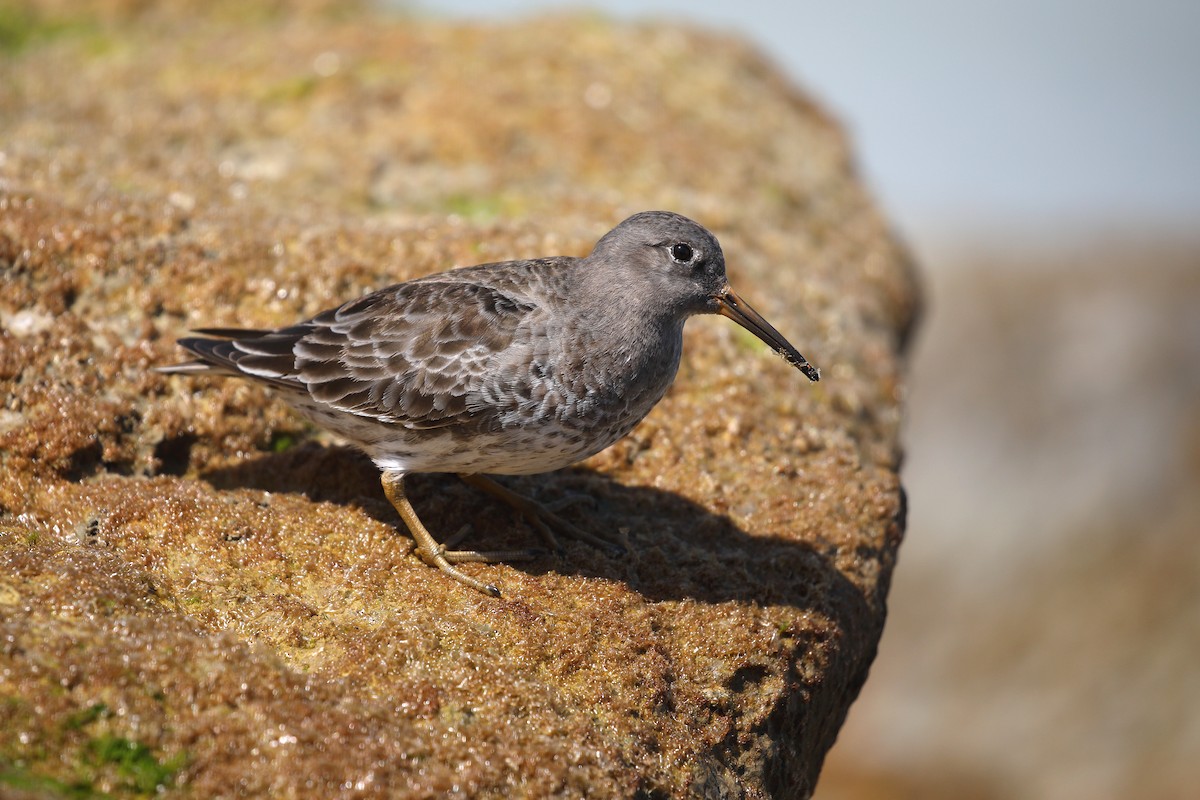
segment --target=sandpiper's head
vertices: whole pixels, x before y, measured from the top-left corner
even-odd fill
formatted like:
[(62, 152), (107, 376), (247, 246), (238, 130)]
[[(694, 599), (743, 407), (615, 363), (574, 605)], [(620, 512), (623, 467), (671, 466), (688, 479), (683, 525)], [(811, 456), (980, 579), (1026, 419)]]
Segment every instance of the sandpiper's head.
[[(678, 214), (662, 211), (648, 211), (633, 215), (621, 223), (598, 241), (589, 259), (603, 262), (610, 281), (624, 281), (630, 290), (661, 306), (664, 311), (684, 316), (712, 311), (711, 298), (727, 284), (724, 257), (718, 240), (700, 224)], [(623, 287), (613, 285), (614, 294)]]
[(819, 372), (777, 331), (760, 315), (734, 292), (727, 279), (723, 252), (715, 236), (701, 225), (679, 214), (663, 211), (648, 211), (636, 214), (625, 220), (598, 241), (589, 259), (628, 275), (632, 286), (648, 293), (664, 310), (683, 316), (698, 313), (718, 313), (730, 318), (762, 340), (813, 381), (819, 380)]

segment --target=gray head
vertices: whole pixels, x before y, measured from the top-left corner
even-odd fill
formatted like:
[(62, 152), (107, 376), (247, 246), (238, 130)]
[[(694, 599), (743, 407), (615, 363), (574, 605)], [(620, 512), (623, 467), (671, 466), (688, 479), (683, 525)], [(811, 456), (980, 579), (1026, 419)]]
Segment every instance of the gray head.
[(715, 236), (701, 225), (679, 214), (665, 211), (646, 211), (629, 217), (599, 240), (587, 260), (605, 264), (606, 269), (633, 273), (638, 283), (646, 283), (645, 290), (653, 293), (656, 303), (662, 303), (681, 317), (697, 313), (716, 313), (729, 317), (766, 343), (812, 380), (819, 380), (819, 372), (777, 331), (733, 291), (727, 279), (723, 252)]
[(623, 273), (632, 284), (652, 294), (656, 303), (663, 304), (680, 316), (717, 311), (711, 300), (727, 286), (724, 257), (717, 239), (701, 225), (678, 214), (662, 211), (646, 211), (631, 216), (600, 239), (589, 257), (590, 261), (605, 262), (605, 271)]

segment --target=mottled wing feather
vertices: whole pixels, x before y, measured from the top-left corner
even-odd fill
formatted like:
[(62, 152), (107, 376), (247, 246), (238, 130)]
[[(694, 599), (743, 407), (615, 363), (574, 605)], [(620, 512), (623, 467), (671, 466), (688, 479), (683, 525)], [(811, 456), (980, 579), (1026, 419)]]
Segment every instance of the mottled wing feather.
[[(485, 429), (495, 422), (493, 409), (480, 400), (489, 365), (512, 344), (516, 331), (537, 306), (498, 289), (472, 282), (425, 280), (396, 285), (345, 304), (292, 327), (225, 341), (198, 339), (181, 340), (181, 344), (205, 360), (283, 388), (306, 391), (314, 400), (336, 409), (412, 428), (434, 428), (467, 422)], [(237, 333), (231, 330), (221, 330), (223, 336)]]

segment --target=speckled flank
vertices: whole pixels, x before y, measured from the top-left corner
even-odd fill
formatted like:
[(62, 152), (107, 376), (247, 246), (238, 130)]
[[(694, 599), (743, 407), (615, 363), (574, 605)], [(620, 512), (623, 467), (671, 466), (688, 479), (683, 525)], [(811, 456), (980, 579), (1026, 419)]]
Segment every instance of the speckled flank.
[(356, 417), (347, 419), (345, 414), (303, 398), (286, 396), (292, 406), (321, 426), (338, 431), (361, 447), (380, 469), (407, 472), (458, 472), (518, 475), (539, 473), (569, 465), (596, 454), (626, 435), (638, 421), (638, 417), (616, 421), (595, 432), (581, 435), (579, 431), (561, 426), (546, 426), (535, 432), (519, 427), (499, 432), (474, 434), (468, 440), (458, 433), (431, 431), (420, 437), (419, 442), (412, 442), (393, 426), (367, 418)]

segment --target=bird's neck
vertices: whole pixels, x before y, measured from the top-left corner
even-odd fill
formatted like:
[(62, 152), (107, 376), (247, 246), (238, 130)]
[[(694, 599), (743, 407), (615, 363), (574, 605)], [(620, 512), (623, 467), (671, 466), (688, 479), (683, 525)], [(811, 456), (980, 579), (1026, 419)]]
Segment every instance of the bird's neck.
[[(682, 346), (682, 321), (654, 311), (654, 305), (610, 276), (606, 279), (585, 267), (572, 275), (568, 300), (570, 304), (569, 329), (563, 332), (563, 343), (570, 342), (571, 353), (563, 355), (581, 365), (574, 373), (576, 379), (567, 388), (572, 395), (587, 399), (596, 414), (603, 409), (640, 419), (662, 396), (676, 375)], [(571, 376), (559, 376), (571, 382)]]
[(680, 338), (684, 319), (664, 309), (660, 298), (645, 288), (635, 289), (632, 281), (623, 280), (620, 270), (607, 271), (590, 268), (581, 261), (577, 266), (571, 300), (578, 315), (577, 319), (600, 337), (623, 350), (635, 351), (647, 348), (661, 348), (670, 340)]

